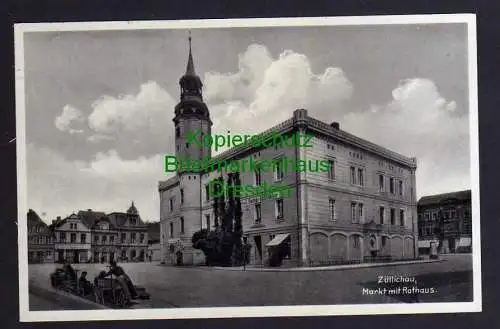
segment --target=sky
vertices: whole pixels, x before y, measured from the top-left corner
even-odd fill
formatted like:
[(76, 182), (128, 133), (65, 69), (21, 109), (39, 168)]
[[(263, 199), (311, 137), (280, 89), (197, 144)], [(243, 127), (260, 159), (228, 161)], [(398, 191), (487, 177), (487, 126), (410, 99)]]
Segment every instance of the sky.
[[(192, 28), (192, 48), (196, 72), (204, 83), (203, 95), (214, 123), (213, 134), (224, 132), (255, 134), (291, 117), (296, 108), (306, 108), (313, 117), (329, 123), (337, 120), (341, 129), (407, 156), (417, 156), (417, 197), (470, 188), (469, 117), (467, 57), (467, 30), (465, 24), (399, 25), (290, 27)], [(179, 100), (179, 79), (185, 71), (188, 53), (188, 30), (182, 29), (76, 32), (27, 32), (24, 36), (28, 205), (49, 222), (57, 216), (65, 217), (78, 210), (125, 211), (133, 200), (142, 218), (148, 221), (160, 220), (158, 181), (168, 178), (163, 171), (163, 155), (174, 153), (174, 108)]]

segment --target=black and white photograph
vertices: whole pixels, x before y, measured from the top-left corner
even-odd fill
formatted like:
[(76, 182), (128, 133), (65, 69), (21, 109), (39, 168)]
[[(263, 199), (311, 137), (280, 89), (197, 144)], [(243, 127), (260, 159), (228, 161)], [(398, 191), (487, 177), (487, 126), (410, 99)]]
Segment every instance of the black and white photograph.
[(15, 24), (19, 274), (20, 318), (22, 322), (294, 316), (481, 312), (481, 290), (476, 22), (472, 14), (115, 22), (27, 23)]

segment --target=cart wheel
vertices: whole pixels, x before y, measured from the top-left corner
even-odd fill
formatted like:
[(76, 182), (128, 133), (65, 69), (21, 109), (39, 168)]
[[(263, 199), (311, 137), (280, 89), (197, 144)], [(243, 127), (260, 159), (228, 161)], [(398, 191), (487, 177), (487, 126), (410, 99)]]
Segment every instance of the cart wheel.
[(115, 304), (116, 306), (123, 307), (127, 304), (127, 298), (125, 293), (122, 288), (116, 293)]
[(94, 291), (94, 295), (96, 303), (100, 304), (104, 304), (103, 300), (100, 295), (97, 289)]

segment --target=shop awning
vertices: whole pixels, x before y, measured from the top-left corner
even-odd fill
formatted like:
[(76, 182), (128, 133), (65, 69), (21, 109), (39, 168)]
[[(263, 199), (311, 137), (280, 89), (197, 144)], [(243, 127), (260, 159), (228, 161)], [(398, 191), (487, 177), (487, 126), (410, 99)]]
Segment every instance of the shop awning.
[(288, 233), (284, 234), (279, 234), (274, 237), (270, 242), (265, 245), (269, 247), (271, 246), (275, 246), (279, 245), (284, 242), (286, 238), (290, 236), (290, 234)]
[(471, 242), (472, 242), (470, 237), (464, 237), (460, 238), (460, 239), (458, 243), (458, 246), (456, 247), (469, 247), (471, 246)]

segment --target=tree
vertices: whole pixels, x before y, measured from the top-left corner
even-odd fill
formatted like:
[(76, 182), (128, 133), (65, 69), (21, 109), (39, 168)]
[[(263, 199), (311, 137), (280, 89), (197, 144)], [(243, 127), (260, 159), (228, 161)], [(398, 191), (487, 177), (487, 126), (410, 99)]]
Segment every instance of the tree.
[(241, 200), (238, 192), (241, 184), (239, 173), (229, 173), (226, 186), (230, 187), (227, 199), (220, 189), (223, 184), (223, 178), (219, 177), (212, 182), (211, 186), (214, 196), (215, 231), (202, 230), (195, 233), (192, 238), (193, 247), (202, 250), (206, 257), (207, 265), (217, 265), (224, 266), (239, 265), (243, 264), (245, 257), (241, 239), (243, 234), (242, 223)]

